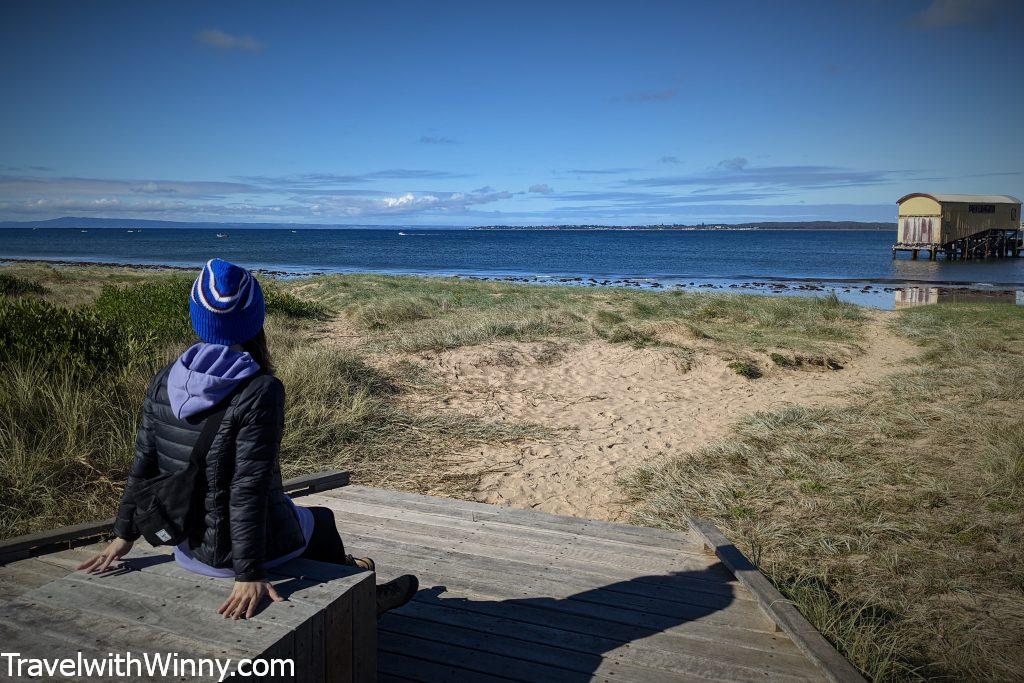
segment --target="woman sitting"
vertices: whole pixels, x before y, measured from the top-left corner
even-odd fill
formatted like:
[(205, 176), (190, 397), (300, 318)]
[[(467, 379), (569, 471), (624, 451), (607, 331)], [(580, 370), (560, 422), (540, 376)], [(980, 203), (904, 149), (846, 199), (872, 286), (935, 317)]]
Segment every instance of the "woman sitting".
[[(100, 553), (78, 568), (99, 573), (127, 554), (141, 534), (135, 523), (137, 492), (155, 477), (185, 471), (207, 420), (219, 418), (219, 426), (207, 428), (214, 435), (196, 478), (187, 537), (173, 548), (176, 561), (186, 569), (209, 576), (235, 578), (231, 593), (218, 611), (229, 619), (251, 618), (262, 599), (282, 600), (265, 576), (275, 566), (297, 557), (375, 570), (374, 562), (368, 558), (356, 559), (346, 553), (330, 509), (297, 506), (284, 492), (278, 457), (284, 426), (285, 387), (274, 374), (264, 332), (265, 304), (260, 284), (250, 272), (220, 259), (208, 261), (192, 287), (189, 304), (192, 326), (200, 340), (151, 380), (142, 409), (135, 456), (114, 526), (115, 539)], [(377, 614), (407, 603), (419, 588), (415, 576), (407, 575), (377, 586)]]

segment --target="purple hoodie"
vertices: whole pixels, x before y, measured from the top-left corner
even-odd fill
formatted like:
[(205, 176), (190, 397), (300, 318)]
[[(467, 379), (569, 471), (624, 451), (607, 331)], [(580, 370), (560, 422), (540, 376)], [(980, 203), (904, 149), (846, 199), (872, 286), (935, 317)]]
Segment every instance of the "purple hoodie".
[[(173, 413), (180, 419), (184, 419), (210, 408), (225, 398), (240, 381), (257, 373), (260, 367), (248, 352), (239, 351), (227, 346), (200, 342), (187, 349), (172, 366), (167, 379), (168, 395)], [(194, 558), (187, 540), (174, 548), (175, 560), (184, 568), (195, 573), (215, 577), (229, 578), (234, 576), (232, 569), (211, 567)], [(292, 502), (307, 545), (313, 530), (313, 515), (307, 508), (296, 506)], [(301, 555), (305, 546), (283, 557), (271, 559), (263, 564), (267, 569)]]
[(236, 350), (228, 346), (200, 342), (187, 349), (172, 366), (167, 379), (168, 394), (172, 410), (176, 417), (183, 420), (214, 406), (226, 397), (240, 381), (257, 373), (260, 367), (248, 352)]

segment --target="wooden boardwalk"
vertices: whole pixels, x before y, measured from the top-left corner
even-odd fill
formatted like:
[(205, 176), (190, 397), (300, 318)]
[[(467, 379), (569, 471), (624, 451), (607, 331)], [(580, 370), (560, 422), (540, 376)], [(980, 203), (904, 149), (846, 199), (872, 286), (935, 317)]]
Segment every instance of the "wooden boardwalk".
[[(422, 589), (411, 603), (379, 620), (377, 669), (383, 681), (721, 681), (861, 680), (855, 670), (809, 626), (714, 528), (697, 525), (692, 533), (677, 533), (353, 486), (301, 496), (298, 504), (332, 508), (349, 552), (374, 558), (381, 581), (406, 572), (418, 575)], [(89, 552), (86, 547), (49, 553), (0, 565), (0, 591), (14, 596), (67, 574), (71, 564)]]
[(444, 499), (352, 486), (304, 497), (303, 504), (330, 507), (351, 553), (374, 557), (381, 580), (409, 571), (419, 576), (422, 589), (412, 603), (380, 620), (378, 665), (381, 680), (474, 681), (524, 681), (859, 680), (857, 673), (812, 629), (800, 643), (825, 661), (818, 667), (763, 611), (757, 599), (716, 556), (705, 551), (705, 537)]

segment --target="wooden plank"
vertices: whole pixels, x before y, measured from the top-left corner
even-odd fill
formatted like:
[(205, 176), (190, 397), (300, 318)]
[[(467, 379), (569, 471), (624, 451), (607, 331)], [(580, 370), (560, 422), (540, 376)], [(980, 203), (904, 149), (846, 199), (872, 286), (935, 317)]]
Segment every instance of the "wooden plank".
[[(755, 620), (761, 619), (761, 612), (753, 600), (737, 601), (727, 594), (713, 594), (686, 590), (685, 584), (659, 586), (636, 581), (636, 576), (624, 576), (611, 579), (603, 575), (552, 564), (542, 567), (504, 558), (496, 557), (487, 552), (475, 553), (461, 552), (465, 545), (454, 551), (433, 546), (400, 542), (388, 536), (385, 541), (373, 536), (350, 535), (350, 542), (361, 550), (360, 555), (367, 554), (378, 558), (389, 557), (396, 562), (425, 561), (445, 565), (454, 576), (464, 571), (488, 570), (500, 574), (517, 576), (517, 586), (532, 588), (537, 582), (548, 581), (564, 585), (572, 592), (599, 590), (622, 595), (614, 597), (618, 600), (639, 606), (646, 611), (674, 614), (679, 611), (691, 614), (696, 606), (700, 611), (729, 609), (735, 613), (742, 613)], [(685, 579), (688, 574), (673, 574), (670, 578)], [(697, 577), (706, 576), (700, 570)], [(699, 583), (711, 583), (705, 578)]]
[(755, 596), (764, 611), (825, 674), (829, 680), (839, 683), (859, 683), (865, 681), (860, 672), (825, 639), (775, 587), (710, 520), (691, 519), (690, 524), (696, 533), (700, 534), (707, 544), (745, 587)]
[[(269, 577), (280, 587), (283, 595), (290, 595), (284, 584), (290, 584), (292, 594), (286, 602), (269, 605), (250, 620), (257, 630), (266, 633), (279, 629), (282, 635), (260, 652), (249, 652), (249, 656), (294, 658), (297, 677), (304, 681), (330, 680), (335, 681), (372, 680), (376, 671), (363, 669), (358, 677), (354, 678), (353, 633), (359, 630), (375, 632), (375, 613), (354, 629), (351, 606), (352, 590), (372, 590), (374, 574), (356, 569), (301, 560), (291, 571), (283, 564), (284, 574)], [(239, 628), (246, 633), (240, 640), (251, 644), (244, 620), (227, 622), (215, 611), (230, 591), (230, 581), (190, 573), (175, 564), (166, 552), (142, 546), (134, 548), (125, 565), (142, 562), (142, 570), (134, 571), (128, 569), (102, 575), (73, 574), (55, 584), (44, 586), (42, 600), (54, 599), (84, 609), (94, 605), (109, 618), (124, 618), (124, 614), (135, 614), (134, 625), (148, 620), (126, 606), (132, 598), (147, 604), (147, 610), (159, 623), (158, 628), (169, 628), (174, 632), (187, 628), (202, 634), (202, 639), (229, 645)], [(60, 562), (73, 565), (91, 554), (90, 549), (75, 549), (61, 552)], [(68, 586), (73, 587), (74, 599), (69, 600), (63, 591)], [(330, 669), (325, 668), (325, 653), (332, 658)], [(313, 581), (299, 577), (315, 574)], [(371, 651), (368, 661), (372, 667), (374, 655)], [(103, 612), (111, 603), (114, 609)]]
[(161, 597), (140, 595), (95, 584), (90, 581), (80, 581), (66, 578), (47, 585), (25, 596), (34, 602), (52, 606), (68, 607), (81, 612), (90, 612), (113, 621), (132, 624), (147, 630), (178, 634), (186, 633), (195, 638), (226, 648), (244, 647), (254, 654), (262, 653), (291, 632), (285, 624), (276, 624), (272, 618), (233, 621), (229, 624), (214, 610), (198, 608), (188, 603), (175, 601), (173, 592)]
[(353, 680), (359, 682), (375, 681), (378, 669), (377, 650), (378, 650), (376, 588), (375, 574), (369, 579), (362, 582), (352, 590), (353, 634), (352, 647), (354, 658)]
[(705, 676), (729, 674), (732, 679), (747, 677), (762, 680), (769, 674), (774, 677), (806, 680), (817, 676), (816, 668), (798, 651), (768, 653), (733, 647), (708, 648), (706, 643), (692, 643), (676, 638), (622, 640), (611, 637), (603, 630), (582, 633), (516, 619), (513, 609), (502, 616), (449, 607), (439, 600), (430, 602), (414, 600), (393, 614), (434, 622), (438, 638), (444, 638), (448, 626), (455, 626), (503, 636), (522, 641), (520, 647), (524, 657), (531, 657), (534, 645), (556, 645), (560, 648), (587, 655), (591, 658), (602, 657), (623, 663), (663, 669), (684, 673), (693, 672)]
[[(653, 657), (649, 651), (642, 657), (627, 659), (608, 656), (602, 651), (582, 651), (564, 647), (558, 631), (551, 632), (549, 640), (523, 639), (519, 628), (488, 629), (480, 618), (462, 623), (440, 622), (436, 620), (437, 613), (448, 611), (435, 609), (419, 617), (406, 610), (386, 615), (381, 621), (380, 630), (398, 633), (436, 642), (462, 646), (473, 650), (566, 669), (589, 676), (613, 673), (616, 679), (641, 681), (706, 679), (752, 682), (765, 680), (770, 672), (717, 662), (712, 659), (691, 657), (673, 659)], [(779, 672), (771, 672), (772, 680), (790, 682), (810, 680), (805, 676), (792, 676)]]
[[(176, 653), (183, 654), (200, 650), (209, 651), (209, 645), (187, 635), (138, 628), (135, 624), (109, 619), (94, 612), (83, 612), (63, 606), (39, 603), (22, 597), (11, 600), (0, 600), (0, 642), (4, 642), (4, 651), (37, 652), (52, 653), (55, 657), (74, 656), (77, 651), (103, 658), (110, 652), (156, 653), (165, 654)], [(208, 656), (237, 658), (246, 656), (243, 650), (232, 647), (222, 647)], [(111, 676), (90, 680), (119, 680)]]
[(507, 683), (513, 679), (464, 669), (444, 662), (437, 662), (418, 658), (405, 651), (389, 651), (382, 647), (381, 651), (379, 672), (381, 681), (428, 681), (432, 683), (465, 683), (470, 680), (476, 683)]
[(29, 557), (34, 551), (61, 543), (107, 535), (113, 527), (114, 519), (101, 520), (68, 526), (52, 530), (28, 534), (0, 541), (0, 564)]
[[(287, 602), (269, 605), (255, 619), (285, 620), (285, 624), (294, 630), (295, 650), (304, 654), (302, 658), (296, 656), (296, 677), (304, 681), (329, 680), (333, 681), (372, 680), (376, 669), (375, 623), (376, 619), (373, 574), (358, 569), (302, 560), (294, 560), (278, 568), (267, 576)], [(227, 596), (231, 581), (193, 574), (171, 561), (147, 566), (142, 573), (153, 573), (192, 584), (189, 596), (212, 611)], [(146, 558), (169, 557), (162, 550), (144, 547), (134, 547), (127, 563), (141, 555)], [(357, 594), (364, 603), (369, 593), (372, 613), (364, 609), (359, 614), (351, 607)], [(296, 606), (301, 607), (298, 615), (287, 612)], [(356, 647), (367, 648), (365, 652), (357, 651)], [(317, 666), (302, 666), (311, 662)]]
[(548, 529), (508, 524), (502, 521), (471, 520), (364, 502), (343, 498), (313, 494), (303, 501), (305, 505), (320, 505), (339, 512), (348, 512), (387, 519), (417, 522), (442, 527), (494, 533), (552, 545), (567, 545), (620, 555), (672, 561), (680, 557), (706, 558), (697, 545), (690, 551), (636, 545), (628, 542), (591, 537), (583, 537), (564, 530)]
[(345, 683), (353, 680), (355, 671), (352, 647), (353, 639), (353, 627), (352, 594), (347, 592), (326, 607), (324, 624), (325, 636), (325, 675), (328, 683)]
[(572, 678), (573, 672), (566, 669), (533, 663), (514, 658), (483, 652), (470, 648), (423, 639), (382, 629), (379, 633), (380, 648), (385, 652), (412, 653), (416, 658), (456, 667), (467, 671), (460, 680), (474, 680), (478, 674), (493, 676), (500, 676), (522, 681), (564, 681), (581, 680), (581, 677)]
[(610, 590), (607, 585), (587, 583), (570, 576), (558, 579), (520, 574), (513, 568), (504, 569), (499, 562), (487, 562), (485, 558), (478, 558), (480, 562), (461, 562), (456, 558), (440, 559), (428, 553), (416, 554), (407, 549), (394, 553), (375, 551), (378, 558), (399, 570), (430, 577), (436, 581), (464, 586), (475, 585), (487, 585), (501, 592), (506, 598), (540, 597), (554, 601), (585, 602), (617, 612), (631, 612), (639, 616), (664, 617), (679, 622), (696, 620), (741, 629), (774, 631), (774, 624), (761, 613), (754, 603), (731, 603), (713, 607), (653, 599)]
[(692, 552), (700, 551), (701, 542), (698, 536), (674, 531), (551, 514), (535, 510), (504, 507), (468, 501), (371, 488), (357, 485), (325, 494), (330, 497), (356, 500), (473, 520), (492, 520), (512, 525), (559, 530), (579, 535), (620, 541), (633, 544)]
[(20, 595), (48, 582), (66, 575), (67, 571), (35, 558), (28, 558), (0, 566), (0, 596), (9, 597)]
[[(523, 553), (535, 553), (554, 558), (566, 553), (582, 560), (628, 567), (640, 563), (654, 571), (707, 568), (718, 564), (715, 559), (701, 553), (675, 553), (655, 554), (624, 544), (594, 539), (581, 539), (557, 532), (535, 531), (519, 527), (510, 533), (506, 525), (496, 527), (493, 523), (473, 522), (419, 513), (393, 514), (391, 509), (318, 496), (313, 496), (308, 504), (325, 506), (333, 510), (342, 534), (347, 519), (391, 529), (413, 531), (445, 537), (461, 532), (479, 543), (495, 543), (507, 546), (513, 545), (523, 548)], [(728, 576), (728, 571), (721, 569), (722, 577)]]
[(350, 473), (346, 471), (334, 470), (330, 470), (289, 478), (283, 482), (284, 491), (294, 496), (324, 491), (347, 486), (350, 480)]
[(545, 600), (538, 598), (506, 598), (487, 587), (472, 588), (463, 586), (449, 585), (423, 589), (414, 597), (415, 601), (528, 623), (547, 626), (571, 633), (597, 634), (627, 643), (639, 640), (675, 651), (705, 652), (710, 647), (746, 648), (753, 651), (773, 654), (797, 651), (788, 638), (778, 634), (755, 631), (743, 631), (700, 622), (676, 622), (659, 618), (620, 620), (612, 618), (609, 614), (586, 603), (574, 603)]
[(417, 575), (424, 586), (435, 586), (433, 590), (466, 591), (493, 597), (493, 601), (502, 608), (529, 607), (542, 611), (532, 613), (539, 624), (550, 617), (549, 612), (562, 612), (649, 629), (648, 633), (662, 631), (685, 634), (697, 634), (706, 639), (721, 640), (737, 643), (756, 642), (759, 636), (770, 636), (772, 631), (768, 621), (758, 614), (754, 623), (738, 616), (725, 614), (712, 610), (694, 611), (690, 617), (655, 614), (631, 608), (626, 604), (610, 604), (552, 586), (537, 585), (519, 586), (515, 575), (460, 570), (455, 573), (445, 566), (415, 564), (411, 566), (395, 565), (395, 573), (409, 570)]
[[(368, 529), (378, 538), (387, 539), (394, 534), (411, 533), (420, 536), (425, 543), (438, 543), (450, 541), (519, 550), (523, 556), (531, 557), (535, 562), (545, 561), (557, 564), (567, 557), (581, 563), (619, 568), (636, 566), (640, 559), (635, 555), (623, 555), (588, 548), (581, 545), (540, 543), (531, 540), (483, 530), (459, 529), (404, 520), (374, 517), (357, 513), (336, 511), (337, 522), (344, 537), (346, 525)], [(716, 581), (729, 582), (733, 576), (714, 558), (706, 555), (702, 557), (682, 556), (669, 561), (656, 558), (644, 558), (642, 562), (645, 570), (665, 575), (675, 571), (697, 571), (706, 570), (715, 577)]]
[(627, 592), (661, 598), (668, 591), (686, 591), (694, 596), (695, 604), (716, 604), (723, 599), (753, 601), (753, 597), (735, 583), (730, 573), (727, 579), (716, 576), (716, 580), (694, 579), (686, 576), (638, 574), (638, 569), (585, 561), (565, 556), (554, 558), (540, 554), (526, 553), (519, 547), (492, 544), (487, 545), (458, 537), (448, 538), (411, 533), (393, 529), (386, 530), (354, 523), (348, 518), (344, 540), (354, 539), (368, 552), (379, 547), (397, 549), (407, 546), (432, 548), (439, 552), (483, 556), (516, 563), (524, 571), (542, 574), (567, 571), (601, 579), (606, 583), (629, 580), (629, 584), (621, 589)]
[[(109, 534), (113, 530), (114, 519), (110, 518), (23, 535), (0, 541), (0, 564), (28, 557), (50, 547), (65, 543), (74, 543)], [(283, 481), (285, 491), (295, 495), (327, 490), (348, 484), (350, 473), (333, 470), (295, 477)]]

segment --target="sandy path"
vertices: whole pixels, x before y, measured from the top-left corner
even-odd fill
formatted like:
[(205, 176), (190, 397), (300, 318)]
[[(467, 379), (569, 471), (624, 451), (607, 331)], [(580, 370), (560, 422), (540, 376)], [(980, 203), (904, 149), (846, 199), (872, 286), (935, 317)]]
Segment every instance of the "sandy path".
[(487, 470), (476, 493), (479, 501), (598, 519), (620, 519), (623, 511), (616, 479), (646, 460), (699, 447), (724, 434), (730, 425), (746, 414), (790, 403), (819, 405), (840, 400), (840, 394), (884, 376), (916, 352), (913, 346), (885, 329), (881, 313), (869, 324), (862, 354), (846, 363), (842, 371), (770, 369), (762, 379), (751, 381), (735, 375), (721, 358), (701, 352), (688, 372), (680, 366), (679, 356), (666, 349), (640, 349), (599, 341), (573, 345), (566, 343), (553, 355), (551, 343), (531, 344), (497, 343), (417, 356), (447, 387), (441, 398), (445, 409), (493, 420), (533, 423), (558, 430), (551, 438), (506, 446), (481, 447), (463, 455), (469, 468)]

